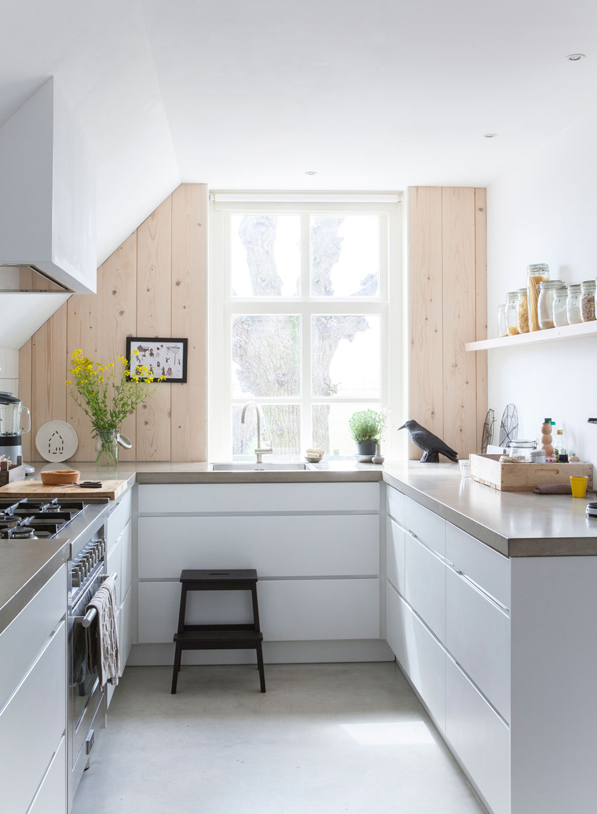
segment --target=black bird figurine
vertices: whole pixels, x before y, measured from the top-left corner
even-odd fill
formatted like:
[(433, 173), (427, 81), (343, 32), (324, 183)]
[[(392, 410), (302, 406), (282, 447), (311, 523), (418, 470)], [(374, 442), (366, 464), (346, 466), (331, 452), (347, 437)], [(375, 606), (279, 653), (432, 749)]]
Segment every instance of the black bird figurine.
[(432, 463), (438, 463), (440, 453), (454, 462), (458, 462), (458, 457), (457, 453), (438, 437), (422, 426), (416, 420), (408, 420), (398, 429), (400, 430), (404, 428), (408, 429), (413, 443), (425, 452), (421, 459), (421, 463), (429, 462)]

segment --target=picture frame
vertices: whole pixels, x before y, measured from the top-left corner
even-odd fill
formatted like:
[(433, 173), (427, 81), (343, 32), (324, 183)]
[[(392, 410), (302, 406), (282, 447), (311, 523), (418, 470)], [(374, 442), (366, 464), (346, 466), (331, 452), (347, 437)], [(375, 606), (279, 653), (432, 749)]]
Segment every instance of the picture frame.
[[(187, 383), (187, 364), (188, 338), (136, 337), (127, 337), (126, 344), (126, 357), (129, 363), (129, 368), (131, 376), (135, 375), (136, 365), (147, 365), (155, 379), (155, 383)], [(159, 381), (160, 376), (166, 376), (165, 380)], [(133, 354), (133, 350), (138, 350), (140, 354)]]

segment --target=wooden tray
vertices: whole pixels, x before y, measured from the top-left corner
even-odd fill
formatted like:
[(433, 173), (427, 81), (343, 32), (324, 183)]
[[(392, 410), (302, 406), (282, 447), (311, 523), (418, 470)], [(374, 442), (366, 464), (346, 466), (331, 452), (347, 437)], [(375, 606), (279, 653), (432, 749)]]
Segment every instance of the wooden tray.
[(593, 489), (593, 464), (578, 462), (560, 464), (556, 463), (541, 464), (529, 463), (500, 463), (498, 455), (480, 455), (472, 454), (470, 458), (470, 479), (502, 491), (532, 491), (538, 485), (562, 483), (569, 483), (570, 476), (588, 476), (588, 489)]
[(51, 497), (67, 497), (80, 500), (91, 497), (107, 497), (114, 501), (127, 490), (127, 480), (103, 480), (101, 489), (81, 488), (75, 485), (57, 486), (46, 486), (39, 479), (30, 481), (19, 481), (5, 485), (0, 490), (0, 497), (21, 498), (38, 496)]

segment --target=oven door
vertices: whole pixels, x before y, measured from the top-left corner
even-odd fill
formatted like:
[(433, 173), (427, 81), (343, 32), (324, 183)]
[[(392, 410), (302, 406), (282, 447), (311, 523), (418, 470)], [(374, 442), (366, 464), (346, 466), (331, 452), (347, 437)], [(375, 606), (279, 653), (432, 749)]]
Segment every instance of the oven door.
[(71, 784), (75, 787), (87, 761), (90, 746), (85, 744), (87, 737), (105, 694), (101, 689), (97, 667), (90, 667), (91, 661), (88, 657), (88, 629), (83, 627), (80, 620), (85, 616), (85, 608), (101, 584), (101, 577), (99, 573), (77, 600), (76, 604), (69, 608), (68, 656), (69, 660), (68, 714), (69, 758), (70, 771), (76, 775), (75, 783)]

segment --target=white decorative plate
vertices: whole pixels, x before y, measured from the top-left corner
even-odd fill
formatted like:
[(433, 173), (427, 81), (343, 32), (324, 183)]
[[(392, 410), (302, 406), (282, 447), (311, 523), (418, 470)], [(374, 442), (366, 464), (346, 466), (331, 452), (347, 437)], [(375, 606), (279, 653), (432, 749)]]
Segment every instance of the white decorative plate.
[(74, 428), (67, 422), (57, 420), (48, 422), (41, 426), (38, 431), (35, 440), (36, 447), (42, 458), (51, 462), (62, 462), (67, 460), (73, 456), (77, 449), (78, 445), (78, 436)]

